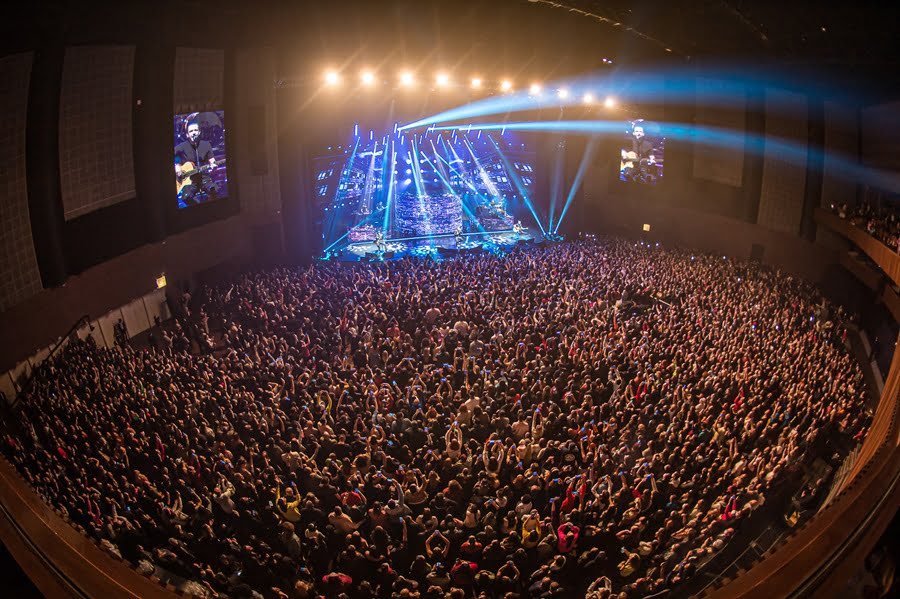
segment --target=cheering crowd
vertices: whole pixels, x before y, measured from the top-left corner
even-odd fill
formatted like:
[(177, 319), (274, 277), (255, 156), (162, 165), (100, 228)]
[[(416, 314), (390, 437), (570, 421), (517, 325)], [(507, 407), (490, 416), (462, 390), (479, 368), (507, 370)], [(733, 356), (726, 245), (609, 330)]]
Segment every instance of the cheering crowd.
[(89, 342), (74, 342), (36, 374), (14, 421), (6, 423), (3, 448), (30, 485), (106, 546), (141, 567), (160, 567), (214, 594), (275, 597), (640, 597), (680, 586), (781, 488), (797, 489), (800, 471), (831, 438), (861, 439), (867, 425), (862, 374), (843, 346), (841, 317), (808, 283), (755, 264), (608, 239), (437, 261), (408, 259), (374, 264), (325, 263), (244, 275), (228, 285), (195, 292), (174, 329), (156, 337), (154, 347), (99, 349)]
[(840, 218), (849, 219), (852, 224), (863, 229), (870, 235), (876, 238), (893, 250), (900, 253), (900, 214), (897, 206), (887, 204), (879, 208), (868, 202), (862, 202), (850, 208), (845, 204), (832, 209)]

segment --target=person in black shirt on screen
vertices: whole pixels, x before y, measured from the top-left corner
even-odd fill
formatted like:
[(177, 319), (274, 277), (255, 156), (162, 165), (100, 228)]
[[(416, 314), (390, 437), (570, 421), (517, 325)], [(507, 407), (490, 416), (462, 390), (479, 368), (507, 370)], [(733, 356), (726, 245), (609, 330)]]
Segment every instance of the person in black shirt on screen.
[(623, 148), (621, 152), (623, 164), (622, 173), (626, 181), (655, 182), (656, 176), (651, 167), (656, 164), (653, 143), (645, 137), (644, 126), (635, 123), (632, 130), (632, 136), (630, 140), (630, 147)]
[[(200, 139), (200, 127), (198, 121), (190, 121), (187, 127), (187, 140), (177, 145), (174, 150), (174, 159), (176, 179), (180, 188), (178, 192), (180, 207), (194, 205), (207, 200), (217, 199), (217, 186), (208, 173), (216, 168), (216, 162), (211, 143)], [(192, 164), (193, 168), (182, 168), (188, 163)]]

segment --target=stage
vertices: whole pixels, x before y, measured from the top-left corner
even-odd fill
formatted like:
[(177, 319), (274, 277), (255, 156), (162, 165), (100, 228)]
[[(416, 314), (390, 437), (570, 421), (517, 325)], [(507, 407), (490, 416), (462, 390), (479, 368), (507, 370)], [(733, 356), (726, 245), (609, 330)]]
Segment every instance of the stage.
[(503, 255), (518, 245), (541, 243), (544, 238), (539, 231), (536, 235), (528, 229), (519, 232), (509, 229), (507, 230), (467, 233), (460, 235), (461, 241), (457, 242), (457, 236), (452, 234), (386, 239), (381, 251), (374, 240), (369, 240), (337, 244), (323, 253), (321, 260), (362, 261), (381, 261), (411, 257), (430, 258), (439, 260), (461, 253), (470, 253), (484, 251)]

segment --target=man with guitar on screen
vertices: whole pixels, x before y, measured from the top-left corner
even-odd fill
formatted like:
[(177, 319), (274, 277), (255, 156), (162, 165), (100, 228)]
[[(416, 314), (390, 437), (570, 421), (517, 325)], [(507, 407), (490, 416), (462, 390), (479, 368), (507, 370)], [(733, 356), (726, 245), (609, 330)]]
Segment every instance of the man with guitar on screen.
[(177, 145), (174, 150), (175, 171), (179, 204), (183, 206), (189, 206), (216, 199), (218, 190), (216, 184), (209, 175), (218, 165), (213, 152), (212, 145), (207, 141), (200, 139), (200, 127), (198, 121), (192, 120), (188, 122), (186, 130), (187, 140)]
[(646, 139), (643, 125), (635, 123), (632, 128), (632, 134), (630, 140), (631, 148), (623, 148), (621, 152), (622, 163), (621, 172), (624, 180), (651, 183), (655, 182), (656, 178), (655, 169), (650, 168), (656, 165), (653, 143)]

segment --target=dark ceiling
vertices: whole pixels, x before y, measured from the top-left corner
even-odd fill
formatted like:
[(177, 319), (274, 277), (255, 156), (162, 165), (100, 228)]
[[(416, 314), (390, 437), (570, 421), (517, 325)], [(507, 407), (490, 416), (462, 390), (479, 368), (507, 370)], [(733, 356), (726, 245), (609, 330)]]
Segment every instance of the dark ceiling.
[(583, 16), (607, 27), (632, 28), (635, 36), (651, 38), (681, 54), (697, 57), (761, 57), (780, 60), (840, 64), (896, 64), (900, 55), (900, 38), (895, 30), (900, 20), (900, 2), (815, 2), (792, 0), (696, 0), (631, 2), (623, 0), (524, 0), (537, 7), (551, 7), (564, 13), (568, 9), (576, 9), (595, 16)]
[(275, 0), (166, 0), (126, 2), (105, 0), (55, 0), (33, 2), (26, 11), (10, 2), (0, 9), (0, 52), (9, 53), (48, 44), (127, 43), (142, 40), (179, 45), (236, 45), (265, 43), (282, 49), (282, 71), (287, 77), (322, 69), (324, 63), (396, 68), (423, 65), (484, 72), (485, 76), (507, 75), (522, 79), (560, 77), (605, 67), (602, 58), (614, 58), (616, 67), (641, 65), (660, 61), (696, 64), (716, 60), (737, 60), (765, 65), (772, 63), (812, 66), (836, 77), (853, 76), (892, 89), (898, 78), (889, 74), (900, 58), (899, 3), (748, 0), (627, 1), (623, 0), (338, 0), (314, 2)]

